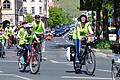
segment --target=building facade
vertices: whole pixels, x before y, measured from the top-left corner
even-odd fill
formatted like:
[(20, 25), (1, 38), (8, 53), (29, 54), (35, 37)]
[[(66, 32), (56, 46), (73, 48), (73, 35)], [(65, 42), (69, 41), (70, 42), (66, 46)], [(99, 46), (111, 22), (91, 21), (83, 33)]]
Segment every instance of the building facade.
[(1, 12), (2, 8), (1, 4), (1, 0), (0, 1), (0, 23), (2, 23), (2, 13)]
[(49, 17), (49, 13), (48, 9), (49, 11), (48, 0), (23, 0), (23, 11), (24, 17), (27, 13), (31, 13), (33, 16), (34, 18), (35, 15), (39, 15), (43, 17), (43, 20), (46, 26), (47, 26), (47, 20)]
[(38, 15), (45, 17), (47, 17), (47, 19), (49, 14), (48, 11), (48, 7), (49, 9), (48, 4), (48, 0), (23, 0), (23, 13), (24, 15), (28, 13), (32, 13), (33, 16)]
[(10, 22), (10, 23), (15, 25), (16, 23), (17, 25), (18, 19), (18, 12), (20, 8), (22, 5), (22, 0), (1, 0), (1, 4), (2, 8), (1, 12), (2, 16), (2, 21), (4, 24), (4, 21)]

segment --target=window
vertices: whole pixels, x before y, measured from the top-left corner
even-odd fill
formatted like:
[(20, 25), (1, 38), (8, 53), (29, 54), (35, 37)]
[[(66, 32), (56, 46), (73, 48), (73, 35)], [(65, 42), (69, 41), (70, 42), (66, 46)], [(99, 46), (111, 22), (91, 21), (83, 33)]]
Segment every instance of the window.
[(42, 13), (42, 7), (39, 7), (39, 11), (41, 15)]
[(26, 2), (26, 0), (23, 0), (23, 2)]
[(33, 2), (36, 0), (31, 0)]
[(26, 14), (27, 14), (27, 7), (23, 7), (23, 13)]
[(10, 9), (10, 1), (6, 0), (3, 2), (3, 8), (6, 9)]
[(42, 2), (42, 0), (39, 0), (39, 2)]
[(35, 7), (32, 7), (32, 14), (35, 14)]

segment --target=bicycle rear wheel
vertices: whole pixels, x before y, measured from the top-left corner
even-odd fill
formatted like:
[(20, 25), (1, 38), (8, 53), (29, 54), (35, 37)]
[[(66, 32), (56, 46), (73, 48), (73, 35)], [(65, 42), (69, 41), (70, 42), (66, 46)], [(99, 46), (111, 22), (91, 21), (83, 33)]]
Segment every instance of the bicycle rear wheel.
[(120, 70), (118, 66), (114, 61), (113, 59), (112, 61), (112, 65), (111, 70), (112, 80), (120, 80), (120, 74), (119, 71), (120, 73), (119, 69)]
[(35, 74), (39, 72), (40, 66), (40, 54), (36, 52), (34, 52), (34, 53), (30, 60), (30, 69), (32, 74)]
[(88, 50), (87, 53), (89, 53), (85, 56), (85, 60), (86, 72), (88, 75), (93, 75), (94, 71), (95, 73), (96, 64), (96, 60), (94, 52), (92, 50)]
[(22, 72), (26, 71), (25, 70), (25, 64), (22, 64), (20, 60), (20, 58), (19, 56), (18, 63), (19, 71)]

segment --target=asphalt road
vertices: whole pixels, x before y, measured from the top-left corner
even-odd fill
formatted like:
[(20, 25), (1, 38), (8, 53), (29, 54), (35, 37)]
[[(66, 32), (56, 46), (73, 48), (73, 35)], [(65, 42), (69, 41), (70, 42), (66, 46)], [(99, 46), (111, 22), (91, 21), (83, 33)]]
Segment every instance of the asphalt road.
[(0, 59), (0, 80), (112, 80), (111, 77), (111, 58), (106, 56), (105, 54), (98, 52), (100, 53), (96, 52), (95, 51), (96, 55), (96, 59), (97, 63), (96, 70), (93, 76), (88, 76), (90, 75), (85, 74), (85, 69), (83, 66), (82, 73), (80, 74), (75, 74), (73, 67), (72, 62), (68, 62), (66, 59), (66, 50), (67, 46), (73, 42), (69, 41), (68, 41), (67, 37), (57, 37), (59, 38), (54, 38), (54, 39), (50, 41), (46, 41), (45, 44), (45, 52), (43, 54), (43, 60), (41, 64), (40, 71), (39, 73), (35, 75), (31, 74), (29, 70), (30, 70), (29, 67), (25, 70), (27, 71), (23, 73), (21, 71), (20, 73), (18, 69), (17, 60), (16, 51), (14, 47), (6, 50), (6, 57), (4, 59)]

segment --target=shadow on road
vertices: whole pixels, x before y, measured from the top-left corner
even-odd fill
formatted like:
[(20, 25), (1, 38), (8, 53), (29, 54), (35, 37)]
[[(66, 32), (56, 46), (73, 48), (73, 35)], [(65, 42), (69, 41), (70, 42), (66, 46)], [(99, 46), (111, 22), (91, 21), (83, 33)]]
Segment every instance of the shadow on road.
[[(70, 73), (81, 74), (86, 74), (84, 75), (92, 76), (90, 75), (88, 75), (86, 71), (82, 70), (78, 73), (75, 73), (75, 71), (66, 71), (64, 72)], [(95, 75), (91, 75), (93, 76), (95, 76)]]

